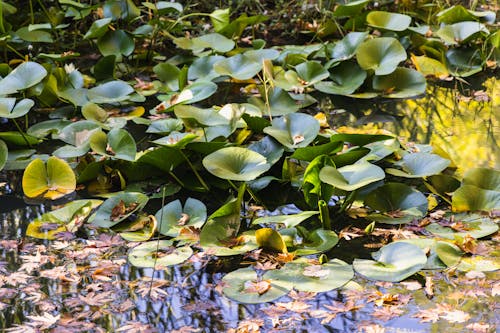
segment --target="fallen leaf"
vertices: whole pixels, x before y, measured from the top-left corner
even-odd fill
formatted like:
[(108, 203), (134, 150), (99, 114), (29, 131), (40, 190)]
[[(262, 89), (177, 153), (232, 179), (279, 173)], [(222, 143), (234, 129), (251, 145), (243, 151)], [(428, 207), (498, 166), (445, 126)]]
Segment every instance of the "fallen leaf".
[(244, 283), (244, 287), (243, 292), (248, 293), (257, 293), (260, 295), (262, 295), (268, 291), (271, 287), (271, 285), (270, 280), (260, 280), (262, 281), (249, 280)]
[(306, 267), (302, 273), (303, 275), (308, 277), (323, 278), (327, 277), (329, 275), (329, 271), (325, 269), (323, 269), (322, 265), (311, 265)]

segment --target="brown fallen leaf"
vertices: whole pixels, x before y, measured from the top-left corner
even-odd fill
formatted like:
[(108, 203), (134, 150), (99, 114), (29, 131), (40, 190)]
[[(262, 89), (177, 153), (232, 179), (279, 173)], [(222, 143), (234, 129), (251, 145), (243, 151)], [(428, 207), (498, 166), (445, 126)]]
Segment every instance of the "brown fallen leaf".
[(260, 280), (262, 281), (249, 280), (244, 283), (244, 287), (243, 292), (248, 293), (257, 293), (260, 295), (262, 295), (268, 291), (271, 287), (271, 285), (270, 280)]

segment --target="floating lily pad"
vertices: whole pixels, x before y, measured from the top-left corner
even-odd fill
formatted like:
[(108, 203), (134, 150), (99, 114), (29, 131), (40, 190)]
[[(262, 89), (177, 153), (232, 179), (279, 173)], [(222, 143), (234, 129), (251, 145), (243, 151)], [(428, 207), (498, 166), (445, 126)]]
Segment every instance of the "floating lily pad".
[(205, 49), (209, 48), (217, 52), (224, 53), (231, 51), (235, 45), (234, 41), (218, 33), (209, 33), (198, 37), (192, 38), (183, 37), (174, 39), (174, 43), (179, 47), (185, 49), (192, 50), (194, 54), (202, 52)]
[(35, 104), (33, 100), (29, 99), (23, 99), (16, 104), (16, 98), (0, 98), (0, 117), (11, 119), (17, 118), (23, 116), (28, 113)]
[(417, 246), (427, 253), (427, 262), (423, 269), (426, 270), (444, 269), (447, 267), (439, 258), (436, 251), (437, 240), (432, 238), (412, 238), (408, 239), (399, 240), (396, 242), (402, 242), (411, 244)]
[(324, 93), (340, 95), (349, 95), (355, 92), (363, 83), (367, 76), (367, 73), (356, 63), (345, 61), (330, 70), (330, 77), (331, 81), (325, 81), (319, 82), (314, 85), (314, 88)]
[(106, 103), (114, 103), (124, 101), (128, 99), (130, 94), (134, 92), (134, 90), (128, 83), (119, 80), (115, 80), (101, 84), (93, 88), (88, 90), (88, 98), (91, 102), (99, 104)]
[(159, 232), (164, 235), (172, 237), (177, 237), (182, 228), (191, 227), (200, 228), (205, 223), (207, 216), (206, 206), (199, 200), (192, 198), (188, 198), (185, 203), (184, 207), (182, 207), (180, 200), (176, 200), (169, 203), (159, 210), (155, 215), (158, 225)]
[(98, 48), (101, 53), (105, 56), (113, 55), (120, 56), (122, 55), (127, 56), (131, 55), (135, 48), (134, 38), (127, 32), (123, 30), (119, 29), (117, 30), (108, 30), (105, 34), (98, 38), (97, 43)]
[(446, 65), (440, 61), (426, 56), (419, 56), (411, 55), (411, 59), (417, 70), (425, 76), (446, 77), (450, 74)]
[(287, 148), (291, 149), (308, 146), (316, 137), (319, 132), (320, 126), (319, 122), (313, 117), (309, 115), (301, 113), (292, 113), (279, 118), (274, 118), (272, 121), (272, 126), (264, 128), (264, 132), (274, 138), (284, 146)]
[(70, 166), (63, 160), (53, 156), (49, 157), (46, 164), (40, 159), (33, 160), (26, 168), (23, 175), (22, 184), (23, 190), (26, 196), (30, 198), (41, 197), (52, 200), (60, 198), (75, 191), (76, 187), (76, 178), (74, 173)]
[(469, 48), (451, 48), (446, 53), (446, 63), (449, 71), (452, 75), (460, 77), (467, 77), (477, 73), (482, 70), (482, 60), (480, 54), (475, 49)]
[(286, 228), (290, 228), (296, 226), (305, 220), (320, 213), (317, 211), (304, 211), (298, 214), (282, 215), (270, 216), (262, 217), (255, 219), (252, 223), (253, 225), (262, 224), (273, 224), (275, 223), (284, 224)]
[(415, 245), (401, 242), (395, 242), (384, 246), (379, 251), (372, 253), (372, 257), (376, 260), (354, 259), (353, 266), (355, 271), (370, 280), (394, 282), (399, 282), (416, 273), (423, 268), (427, 261), (427, 258), (424, 251)]
[(459, 22), (454, 24), (446, 25), (440, 28), (436, 33), (439, 37), (443, 39), (447, 43), (453, 45), (461, 43), (464, 43), (473, 38), (480, 33), (489, 34), (488, 29), (482, 24), (478, 22), (470, 21), (466, 21), (464, 22)]
[(394, 164), (402, 167), (402, 170), (391, 168), (386, 169), (385, 172), (396, 176), (408, 178), (419, 178), (438, 174), (450, 165), (450, 160), (443, 158), (436, 154), (422, 152), (412, 153), (403, 156), (402, 160)]
[(382, 11), (370, 11), (366, 18), (367, 23), (371, 26), (377, 28), (394, 31), (403, 31), (407, 29), (410, 25), (411, 21), (411, 17), (407, 15)]
[(336, 7), (334, 12), (332, 13), (336, 17), (352, 17), (360, 13), (363, 9), (369, 2), (369, 0), (354, 0), (356, 1), (351, 1), (344, 4), (340, 4)]
[(438, 241), (436, 247), (436, 251), (441, 261), (445, 263), (449, 267), (453, 267), (460, 271), (495, 271), (500, 269), (500, 264), (496, 258), (489, 258), (481, 255), (465, 256), (465, 253), (457, 246), (449, 242)]
[(75, 233), (95, 207), (99, 206), (102, 202), (101, 200), (77, 200), (69, 203), (63, 207), (44, 214), (40, 217), (30, 222), (26, 231), (26, 235), (34, 238), (51, 240), (55, 239), (58, 233), (68, 232)]
[(330, 51), (328, 51), (330, 58), (338, 61), (341, 60), (346, 60), (352, 58), (355, 54), (357, 47), (364, 41), (368, 34), (367, 32), (350, 32), (346, 35), (339, 41), (334, 44)]
[(268, 164), (266, 158), (258, 153), (246, 148), (238, 147), (227, 147), (218, 150), (206, 156), (203, 160), (204, 167), (211, 173), (220, 178), (241, 181), (249, 181), (255, 179), (270, 168), (270, 164)]
[(151, 133), (168, 134), (174, 131), (180, 132), (183, 128), (183, 124), (182, 120), (173, 118), (169, 118), (167, 119), (161, 119), (154, 121), (151, 123), (146, 131), (146, 133)]
[(426, 90), (426, 79), (421, 73), (415, 70), (407, 68), (398, 67), (398, 68), (388, 75), (376, 76), (373, 79), (373, 88), (378, 91), (381, 91), (384, 97), (393, 98), (408, 98), (418, 96), (424, 94)]
[(281, 235), (275, 230), (271, 228), (261, 228), (256, 230), (255, 234), (256, 242), (258, 246), (267, 250), (273, 251), (281, 253), (288, 253), (286, 244)]
[(451, 226), (443, 226), (437, 223), (433, 223), (426, 226), (426, 230), (440, 237), (450, 239), (454, 239), (457, 237), (464, 237), (468, 235), (477, 239), (488, 236), (498, 231), (498, 224), (491, 220), (489, 217), (476, 214), (457, 214), (451, 215), (454, 219), (453, 228)]
[(174, 108), (175, 115), (179, 118), (183, 120), (186, 126), (191, 127), (202, 127), (224, 125), (228, 125), (229, 122), (228, 119), (212, 108), (204, 109), (198, 108), (194, 106), (188, 105), (179, 105)]
[(484, 22), (489, 24), (493, 24), (495, 20), (496, 16), (495, 12), (491, 11), (475, 11), (464, 8), (462, 5), (455, 5), (443, 10), (436, 14), (439, 23), (451, 24), (466, 21), (479, 21)]
[(19, 91), (27, 89), (39, 83), (42, 79), (46, 77), (47, 73), (46, 69), (41, 65), (37, 63), (33, 62), (25, 62), (16, 67), (15, 69), (2, 79), (0, 79), (0, 95), (4, 95), (13, 94)]
[(279, 161), (283, 154), (284, 150), (282, 146), (269, 136), (266, 136), (260, 140), (249, 145), (247, 148), (258, 153), (265, 157), (267, 160), (268, 164), (272, 165)]
[(368, 219), (388, 224), (399, 224), (411, 222), (413, 219), (425, 216), (427, 212), (428, 204), (426, 197), (419, 191), (407, 185), (400, 183), (387, 183), (369, 193), (365, 198), (364, 203), (380, 213), (367, 215)]
[(148, 201), (148, 196), (144, 194), (135, 192), (122, 192), (106, 200), (99, 208), (94, 215), (90, 217), (90, 222), (94, 225), (105, 228), (109, 228), (128, 218), (132, 214), (142, 209)]
[(106, 135), (104, 132), (100, 131), (95, 132), (90, 138), (90, 146), (93, 150), (101, 155), (129, 161), (134, 161), (136, 156), (136, 146), (135, 141), (128, 131), (121, 129), (113, 129)]
[(149, 240), (153, 236), (157, 229), (157, 222), (155, 217), (151, 215), (141, 214), (136, 219), (119, 224), (117, 227), (113, 228), (113, 230), (119, 233), (122, 238), (128, 241), (135, 242), (140, 242)]
[(219, 61), (214, 64), (214, 69), (218, 74), (231, 76), (233, 78), (239, 80), (247, 80), (253, 78), (256, 74), (262, 70), (263, 62), (264, 59), (274, 59), (278, 57), (279, 53), (277, 50), (269, 49), (262, 49), (260, 50), (254, 50), (239, 54)]
[(296, 66), (295, 70), (302, 83), (302, 85), (306, 87), (317, 83), (329, 77), (329, 73), (318, 61), (305, 61)]
[(280, 88), (276, 87), (274, 89), (270, 89), (268, 96), (269, 100), (269, 105), (266, 105), (265, 99), (253, 97), (249, 98), (249, 102), (253, 105), (257, 106), (260, 110), (262, 115), (273, 116), (280, 116), (296, 112), (300, 107), (296, 101), (292, 98), (288, 92)]
[(285, 281), (291, 283), (296, 290), (307, 292), (325, 292), (342, 287), (353, 278), (354, 274), (352, 266), (338, 259), (333, 259), (323, 264), (314, 263), (313, 261), (305, 258), (301, 258), (285, 264), (281, 269), (274, 270), (270, 271), (265, 274), (266, 278), (279, 281)]
[(295, 254), (299, 256), (303, 256), (317, 254), (325, 252), (333, 248), (338, 243), (339, 239), (337, 234), (331, 230), (317, 229), (313, 231), (305, 234), (299, 242), (294, 242), (293, 247), (290, 249), (293, 250)]
[(491, 211), (500, 208), (500, 191), (486, 190), (473, 185), (463, 185), (453, 193), (452, 200), (452, 208), (454, 212), (469, 211)]
[(172, 240), (159, 240), (157, 241), (149, 241), (139, 245), (131, 250), (127, 257), (129, 261), (133, 266), (140, 267), (159, 269), (179, 264), (189, 259), (193, 252), (190, 246), (175, 247)]
[(397, 68), (398, 64), (407, 59), (406, 51), (396, 38), (389, 37), (381, 37), (365, 41), (356, 49), (356, 56), (359, 66), (366, 70), (373, 70), (376, 75), (386, 75), (391, 73)]
[(222, 280), (224, 283), (223, 291), (224, 295), (238, 302), (243, 303), (253, 304), (269, 302), (279, 298), (287, 294), (293, 288), (293, 284), (289, 282), (269, 278), (265, 275), (259, 279), (256, 272), (250, 267), (245, 268), (241, 268), (227, 274)]
[(339, 189), (347, 191), (352, 191), (360, 188), (374, 182), (384, 179), (385, 175), (384, 171), (379, 167), (370, 163), (361, 163), (357, 164), (347, 165), (343, 167), (337, 168), (330, 166), (326, 166), (321, 169), (319, 176), (320, 180)]
[(467, 170), (463, 177), (462, 183), (465, 185), (473, 185), (483, 189), (496, 191), (500, 191), (500, 170), (497, 170), (489, 168), (475, 168)]

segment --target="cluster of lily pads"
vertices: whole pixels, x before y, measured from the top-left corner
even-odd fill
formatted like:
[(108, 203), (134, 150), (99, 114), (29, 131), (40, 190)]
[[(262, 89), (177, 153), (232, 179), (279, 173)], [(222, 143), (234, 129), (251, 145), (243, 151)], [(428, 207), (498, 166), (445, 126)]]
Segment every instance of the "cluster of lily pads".
[[(231, 21), (228, 9), (208, 13), (213, 31), (195, 37), (177, 36), (190, 14), (182, 16), (181, 4), (161, 1), (138, 8), (130, 0), (106, 1), (102, 6), (59, 0), (67, 16), (80, 21), (100, 9), (103, 17), (93, 23), (83, 39), (95, 42), (102, 56), (92, 68), (92, 77), (65, 63), (76, 54), (37, 54), (34, 61), (22, 61), (13, 70), (9, 64), (0, 64), (0, 117), (7, 119), (15, 130), (0, 132), (0, 167), (6, 170), (24, 170), (22, 183), (25, 196), (33, 200), (75, 199), (77, 184), (79, 196), (102, 198), (75, 200), (29, 223), (27, 236), (53, 240), (68, 232), (74, 233), (85, 224), (112, 230), (131, 242), (144, 242), (129, 251), (131, 265), (160, 269), (187, 261), (196, 250), (216, 256), (241, 255), (261, 248), (282, 258), (281, 268), (263, 273), (247, 266), (225, 275), (224, 294), (239, 301), (251, 303), (271, 301), (293, 289), (318, 292), (341, 287), (353, 278), (354, 272), (373, 280), (400, 281), (424, 269), (497, 270), (498, 264), (484, 256), (466, 256), (456, 244), (465, 237), (481, 238), (498, 231), (494, 218), (467, 212), (496, 210), (500, 207), (500, 171), (482, 168), (467, 171), (461, 180), (455, 174), (455, 167), (445, 153), (424, 145), (408, 146), (391, 134), (338, 133), (329, 127), (322, 112), (315, 115), (300, 111), (316, 102), (314, 95), (318, 92), (355, 98), (407, 98), (425, 94), (427, 75), (466, 77), (483, 69), (487, 60), (496, 54), (500, 40), (498, 31), (491, 31), (494, 18), (490, 12), (474, 12), (457, 5), (436, 15), (439, 29), (416, 22), (411, 16), (383, 11), (363, 11), (370, 1), (361, 0), (338, 6), (333, 14), (348, 27), (351, 16), (365, 20), (338, 40), (302, 46), (268, 47), (257, 38), (247, 49), (237, 43), (246, 28), (261, 23), (266, 17), (242, 15)], [(453, 211), (445, 218), (449, 223), (435, 221), (424, 228), (434, 236), (390, 243), (373, 254), (373, 260), (357, 259), (351, 264), (325, 256), (338, 244), (337, 224), (353, 206), (367, 208), (366, 223), (407, 224), (426, 217), (429, 209), (428, 195)], [(165, 60), (157, 55), (152, 72), (132, 82), (125, 81), (128, 62), (146, 55), (134, 49), (136, 41), (169, 38), (177, 47), (180, 54)], [(5, 5), (0, 28), (4, 48), (14, 43), (52, 43), (51, 36), (66, 27), (50, 22), (11, 30), (3, 19), (16, 10)], [(245, 206), (248, 201), (268, 207), (292, 203), (301, 208), (296, 214), (248, 217)], [(227, 199), (209, 215), (202, 200), (206, 193)], [(225, 84), (236, 88), (240, 101), (226, 104), (221, 93)], [(158, 212), (148, 212), (148, 200), (169, 200)], [(144, 22), (129, 32), (124, 23)], [(156, 105), (144, 116), (152, 100)], [(150, 13), (145, 21), (143, 11)]]

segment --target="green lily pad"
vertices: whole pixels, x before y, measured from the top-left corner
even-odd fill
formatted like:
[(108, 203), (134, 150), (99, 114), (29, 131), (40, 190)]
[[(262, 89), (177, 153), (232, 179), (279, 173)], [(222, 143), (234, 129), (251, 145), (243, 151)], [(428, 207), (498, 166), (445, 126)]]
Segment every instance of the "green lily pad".
[(330, 58), (339, 61), (350, 59), (354, 56), (357, 48), (365, 39), (369, 34), (366, 32), (350, 32), (341, 39), (341, 40), (335, 43), (331, 49), (331, 50), (327, 51)]
[(40, 159), (33, 160), (26, 168), (23, 175), (22, 184), (23, 190), (26, 196), (30, 198), (41, 197), (52, 200), (60, 198), (75, 191), (76, 187), (76, 178), (74, 173), (68, 163), (61, 159), (51, 156), (53, 157), (49, 157), (46, 164)]
[(452, 176), (444, 174), (439, 174), (437, 175), (429, 176), (424, 183), (429, 190), (433, 193), (438, 195), (448, 201), (448, 196), (460, 187), (461, 184), (459, 180)]
[(172, 240), (160, 240), (156, 241), (150, 241), (143, 243), (132, 249), (128, 255), (128, 260), (133, 266), (140, 267), (159, 269), (179, 264), (185, 262), (193, 253), (193, 252), (190, 246), (175, 247)]
[(179, 118), (183, 120), (186, 126), (191, 127), (203, 127), (223, 125), (228, 125), (229, 123), (228, 119), (212, 108), (206, 109), (197, 108), (197, 107), (189, 105), (179, 105), (174, 108), (175, 115)]
[(198, 135), (191, 133), (183, 132), (185, 133), (173, 132), (169, 134), (169, 135), (153, 141), (152, 142), (159, 145), (177, 148), (180, 149), (184, 148), (186, 145), (198, 138)]
[(177, 132), (182, 131), (183, 127), (183, 122), (179, 119), (169, 118), (167, 119), (161, 119), (153, 121), (149, 126), (146, 131), (146, 133), (168, 134), (175, 131)]
[(268, 164), (266, 158), (258, 153), (249, 149), (240, 147), (227, 147), (218, 150), (206, 156), (202, 162), (205, 168), (211, 173), (219, 178), (240, 181), (249, 181), (255, 179), (270, 168), (270, 164)]
[(132, 214), (142, 209), (148, 201), (148, 196), (144, 194), (136, 192), (122, 192), (115, 195), (105, 201), (91, 217), (89, 222), (99, 227), (105, 228), (109, 228), (128, 218)]
[(333, 14), (336, 17), (353, 17), (360, 13), (363, 9), (369, 2), (369, 0), (354, 0), (356, 1), (351, 1), (344, 4), (339, 4), (334, 11)]
[(254, 304), (270, 302), (287, 294), (293, 287), (292, 283), (271, 278), (266, 277), (266, 273), (260, 280), (258, 277), (256, 272), (250, 267), (245, 268), (241, 268), (227, 274), (222, 280), (224, 282), (224, 286), (222, 290), (225, 296), (236, 301), (241, 303)]
[(231, 51), (235, 45), (234, 41), (218, 33), (208, 33), (210, 34), (205, 34), (199, 37), (191, 38), (183, 37), (174, 39), (174, 43), (180, 48), (190, 50), (192, 50), (194, 54), (200, 53), (204, 50), (208, 48), (220, 53), (225, 53)]
[(130, 161), (134, 161), (136, 156), (136, 146), (135, 141), (128, 131), (121, 129), (113, 129), (106, 135), (104, 132), (100, 131), (95, 132), (90, 138), (90, 147), (96, 152), (104, 156), (112, 157), (118, 159)]
[(410, 25), (412, 20), (410, 16), (402, 14), (386, 12), (387, 11), (370, 11), (366, 18), (367, 23), (372, 27), (382, 29), (394, 31), (403, 31), (407, 29)]
[(274, 89), (270, 89), (268, 94), (269, 100), (269, 108), (266, 104), (265, 100), (261, 98), (253, 97), (249, 98), (249, 103), (256, 106), (260, 109), (262, 115), (273, 116), (280, 116), (296, 112), (301, 108), (286, 90), (276, 87)]
[(114, 103), (124, 101), (128, 99), (130, 94), (135, 91), (129, 84), (123, 81), (117, 80), (101, 84), (93, 88), (88, 90), (88, 99), (92, 102), (97, 104), (108, 103)]
[(34, 238), (51, 240), (55, 239), (58, 233), (66, 232), (70, 232), (74, 233), (83, 223), (86, 218), (90, 215), (91, 211), (103, 202), (100, 200), (75, 200), (58, 209), (44, 214), (40, 217), (30, 222), (26, 231), (26, 235)]
[(367, 73), (356, 63), (345, 61), (330, 70), (330, 77), (331, 81), (325, 81), (319, 82), (314, 85), (314, 88), (324, 93), (340, 95), (349, 95), (355, 92), (363, 83), (367, 76)]
[(466, 21), (479, 21), (490, 24), (494, 23), (496, 16), (495, 12), (491, 11), (475, 11), (464, 8), (462, 5), (455, 5), (443, 10), (436, 14), (439, 23), (451, 24)]
[(217, 85), (214, 82), (198, 81), (187, 86), (179, 93), (172, 96), (169, 100), (165, 102), (165, 110), (175, 105), (180, 104), (190, 104), (198, 102), (205, 99), (209, 97), (215, 93), (217, 89)]
[(417, 70), (425, 76), (444, 77), (448, 76), (449, 72), (447, 67), (444, 63), (440, 61), (423, 55), (419, 56), (411, 55), (411, 59)]
[(464, 252), (457, 246), (449, 242), (442, 241), (438, 241), (436, 247), (436, 251), (441, 261), (445, 263), (449, 267), (453, 267), (460, 271), (495, 271), (500, 269), (500, 264), (497, 260), (480, 255), (475, 255), (466, 257)]
[(157, 229), (157, 221), (153, 215), (140, 214), (136, 219), (130, 221), (126, 221), (113, 228), (113, 230), (119, 233), (122, 238), (128, 241), (135, 242), (140, 242), (149, 240), (153, 236)]
[(284, 146), (287, 148), (292, 149), (308, 146), (316, 137), (319, 132), (320, 126), (319, 122), (313, 117), (309, 115), (301, 113), (292, 113), (281, 117), (273, 119), (270, 127), (266, 127), (263, 131), (274, 138)]
[(384, 171), (379, 167), (370, 163), (361, 163), (357, 164), (347, 165), (341, 168), (337, 168), (330, 166), (326, 166), (322, 168), (319, 174), (319, 177), (321, 181), (331, 185), (339, 189), (347, 191), (352, 191), (360, 188), (374, 182), (384, 179), (385, 175)]
[(388, 75), (376, 76), (373, 79), (373, 87), (375, 90), (382, 91), (383, 97), (394, 98), (409, 98), (425, 94), (426, 88), (426, 79), (421, 73), (415, 70), (407, 68), (398, 67), (398, 68)]
[(468, 235), (476, 239), (488, 236), (498, 231), (498, 224), (491, 220), (489, 217), (476, 214), (456, 214), (452, 215), (456, 224), (455, 227), (461, 229), (461, 231), (446, 226), (442, 226), (437, 223), (430, 224), (424, 228), (433, 234), (443, 238), (452, 239), (456, 239), (458, 236), (462, 238)]
[(108, 119), (108, 114), (105, 109), (94, 103), (89, 102), (82, 106), (81, 112), (85, 119), (98, 122), (103, 123)]
[(167, 236), (174, 237), (178, 236), (181, 230), (186, 227), (191, 227), (200, 228), (205, 223), (207, 216), (206, 206), (199, 200), (192, 198), (188, 198), (185, 203), (184, 207), (182, 207), (180, 200), (176, 200), (169, 203), (159, 210), (155, 215), (156, 219), (158, 222), (158, 228), (160, 233)]
[(3, 140), (0, 140), (0, 171), (2, 170), (5, 165), (7, 161), (8, 155), (8, 148), (6, 144)]
[(473, 185), (483, 189), (496, 191), (500, 191), (500, 171), (495, 169), (487, 168), (475, 168), (467, 170), (463, 177), (462, 183), (465, 185)]
[(421, 269), (427, 270), (444, 269), (447, 267), (439, 258), (436, 251), (437, 240), (432, 238), (409, 238), (411, 239), (406, 239), (395, 241), (398, 242), (408, 243), (417, 246), (427, 253), (427, 264)]
[(37, 84), (41, 81), (46, 77), (47, 73), (46, 69), (41, 65), (37, 63), (33, 62), (24, 62), (17, 67), (0, 81), (0, 95), (4, 95), (13, 94), (19, 91), (27, 89)]
[(480, 54), (475, 50), (471, 48), (451, 48), (446, 53), (446, 61), (447, 67), (450, 73), (455, 76), (462, 77), (467, 77), (477, 73), (482, 70), (482, 60)]
[(282, 215), (268, 216), (262, 217), (255, 219), (252, 223), (253, 225), (262, 224), (273, 224), (275, 223), (284, 224), (286, 228), (290, 228), (296, 226), (305, 220), (315, 215), (319, 214), (319, 211), (304, 211), (298, 214)]
[(71, 123), (70, 121), (62, 119), (56, 119), (50, 120), (42, 121), (38, 123), (34, 124), (28, 128), (27, 133), (29, 135), (38, 138), (44, 138), (50, 134), (52, 134), (52, 138), (56, 138), (60, 131)]
[(379, 251), (372, 253), (372, 257), (376, 260), (354, 259), (353, 266), (354, 270), (359, 274), (370, 280), (394, 282), (398, 282), (403, 280), (416, 273), (423, 268), (427, 261), (427, 258), (424, 251), (415, 245), (401, 242), (395, 242), (384, 246)]
[(428, 208), (428, 203), (426, 197), (419, 191), (407, 185), (400, 183), (387, 183), (369, 193), (365, 198), (364, 203), (371, 208), (380, 212), (376, 214), (371, 214), (367, 216), (368, 219), (388, 224), (401, 224), (411, 222), (413, 219), (425, 216)]
[(107, 56), (111, 55), (122, 56), (120, 55), (128, 56), (132, 54), (135, 48), (134, 38), (127, 32), (123, 30), (119, 29), (117, 30), (108, 30), (105, 34), (98, 38), (97, 43), (98, 48), (102, 55)]
[(329, 72), (317, 61), (305, 61), (296, 66), (295, 65), (295, 70), (303, 85), (305, 87), (313, 85), (325, 79), (329, 76)]
[(325, 292), (342, 287), (353, 278), (354, 274), (352, 266), (338, 259), (333, 259), (323, 264), (317, 264), (305, 258), (301, 258), (285, 264), (281, 269), (273, 270), (266, 273), (265, 277), (273, 280), (290, 282), (296, 290), (306, 292)]
[(397, 68), (398, 64), (407, 59), (406, 51), (396, 38), (389, 37), (381, 37), (365, 41), (359, 45), (356, 51), (356, 56), (358, 63), (363, 70), (373, 70), (376, 75), (386, 75), (391, 73)]
[(455, 191), (452, 197), (452, 210), (456, 212), (469, 211), (492, 211), (500, 208), (500, 191), (486, 190), (473, 185), (463, 185)]
[(83, 37), (85, 39), (89, 39), (101, 37), (103, 35), (108, 31), (108, 27), (110, 24), (112, 20), (111, 18), (102, 18), (104, 19), (95, 20), (90, 27)]
[(346, 133), (338, 133), (331, 135), (330, 142), (348, 142), (354, 145), (359, 146), (364, 146), (371, 143), (381, 141), (389, 140), (394, 139), (394, 136), (381, 134), (368, 134)]
[(416, 153), (411, 153), (404, 156), (401, 161), (394, 164), (402, 167), (402, 170), (391, 168), (386, 169), (385, 172), (396, 176), (408, 178), (420, 178), (438, 174), (448, 167), (451, 163), (450, 160), (443, 158), (436, 154), (421, 152)]
[(293, 247), (290, 249), (293, 250), (295, 254), (299, 256), (303, 256), (317, 254), (322, 253), (328, 251), (334, 247), (338, 243), (339, 239), (337, 234), (331, 230), (317, 229), (311, 232), (310, 232), (303, 236), (302, 240), (298, 242), (294, 242)]
[(0, 117), (11, 119), (17, 118), (23, 116), (29, 112), (34, 105), (34, 101), (30, 99), (24, 99), (20, 101), (16, 104), (16, 98), (0, 98)]
[(255, 234), (256, 242), (259, 247), (264, 249), (281, 253), (288, 253), (286, 244), (281, 235), (275, 230), (271, 228), (261, 228), (257, 230), (256, 229)]
[(337, 141), (333, 141), (335, 142), (331, 142), (321, 145), (313, 146), (309, 146), (301, 148), (296, 149), (290, 157), (291, 158), (309, 162), (313, 160), (317, 157), (321, 155), (333, 155), (341, 151), (343, 147), (343, 142)]
[(188, 76), (189, 80), (203, 79), (209, 81), (215, 78), (220, 76), (221, 74), (217, 73), (214, 68), (214, 64), (226, 58), (222, 56), (218, 55), (212, 56), (206, 56), (198, 58), (189, 66), (188, 72)]
[(478, 22), (472, 21), (466, 21), (464, 22), (460, 22), (453, 24), (445, 25), (438, 30), (436, 34), (448, 44), (455, 45), (461, 43), (465, 43), (481, 33), (485, 34), (489, 34), (489, 30), (482, 24)]
[(247, 148), (260, 154), (266, 158), (268, 164), (272, 165), (279, 161), (283, 154), (284, 150), (282, 146), (269, 136), (266, 136), (260, 140), (249, 145)]
[(247, 80), (253, 78), (256, 74), (262, 70), (263, 60), (267, 59), (271, 60), (277, 58), (279, 54), (278, 50), (268, 49), (262, 49), (260, 50), (254, 50), (239, 54), (219, 61), (214, 64), (214, 69), (218, 74), (231, 76), (233, 78), (239, 80)]

